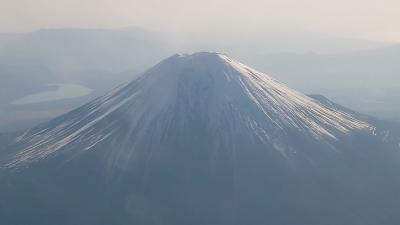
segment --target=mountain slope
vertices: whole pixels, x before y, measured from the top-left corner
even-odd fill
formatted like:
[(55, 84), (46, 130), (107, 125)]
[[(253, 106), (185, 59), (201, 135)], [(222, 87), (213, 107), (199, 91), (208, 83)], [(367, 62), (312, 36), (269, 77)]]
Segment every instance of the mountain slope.
[[(10, 224), (55, 224), (224, 224), (390, 224), (399, 219), (396, 208), (399, 199), (393, 195), (400, 182), (396, 175), (398, 150), (393, 144), (385, 144), (375, 135), (377, 131), (375, 125), (337, 107), (333, 107), (295, 91), (283, 84), (222, 54), (214, 53), (197, 53), (192, 55), (175, 55), (163, 61), (147, 71), (142, 76), (79, 108), (30, 130), (18, 138), (16, 144), (2, 154), (0, 176), (0, 197), (5, 200), (0, 205), (0, 216)], [(395, 210), (385, 211), (390, 204)], [(40, 215), (46, 215), (47, 220), (43, 222)], [(30, 207), (32, 202), (42, 207)], [(25, 217), (15, 216), (22, 211)], [(366, 204), (373, 200), (374, 205)]]

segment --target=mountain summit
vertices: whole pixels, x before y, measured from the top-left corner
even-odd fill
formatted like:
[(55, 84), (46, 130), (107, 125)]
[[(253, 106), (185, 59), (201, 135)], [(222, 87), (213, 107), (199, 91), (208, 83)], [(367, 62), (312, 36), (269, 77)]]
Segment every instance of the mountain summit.
[(372, 129), (371, 125), (359, 120), (344, 112), (331, 109), (264, 74), (240, 63), (223, 54), (203, 52), (190, 55), (175, 55), (163, 61), (143, 74), (141, 77), (78, 109), (29, 131), (18, 139), (24, 147), (7, 166), (11, 167), (20, 167), (42, 159), (56, 157), (59, 153), (75, 155), (111, 143), (118, 154), (110, 150), (110, 154), (118, 165), (121, 160), (126, 161), (139, 151), (150, 152), (154, 149), (187, 145), (188, 149), (196, 142), (208, 143), (207, 149), (214, 151), (230, 151), (241, 143), (248, 147), (255, 144), (266, 147), (270, 151), (278, 151), (282, 156), (287, 157), (296, 152), (295, 148), (302, 148), (299, 142), (309, 142), (332, 145), (337, 141), (353, 132), (368, 131)]
[[(381, 140), (382, 133), (387, 141), (390, 134), (379, 130), (372, 121), (363, 119), (357, 113), (324, 100), (309, 97), (290, 88), (278, 81), (223, 54), (215, 53), (197, 53), (190, 55), (174, 55), (151, 68), (138, 78), (79, 108), (27, 131), (6, 151), (0, 153), (0, 216), (9, 224), (179, 224), (203, 225), (262, 224), (336, 225), (341, 224), (394, 224), (399, 218), (396, 210), (384, 210), (391, 206), (398, 206), (400, 202), (393, 191), (400, 186), (400, 179), (390, 175), (399, 168), (394, 161), (399, 158), (397, 146)], [(382, 176), (391, 177), (382, 181)], [(34, 203), (41, 207), (31, 207)], [(22, 218), (19, 212), (25, 212)]]

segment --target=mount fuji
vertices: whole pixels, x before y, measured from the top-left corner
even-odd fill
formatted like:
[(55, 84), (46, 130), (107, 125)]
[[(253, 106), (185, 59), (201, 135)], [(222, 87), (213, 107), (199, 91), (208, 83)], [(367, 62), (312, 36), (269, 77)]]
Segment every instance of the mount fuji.
[(393, 224), (400, 221), (400, 178), (397, 174), (399, 161), (400, 139), (391, 131), (380, 126), (376, 120), (336, 104), (320, 96), (307, 96), (288, 87), (284, 84), (223, 54), (202, 52), (190, 55), (178, 54), (166, 59), (148, 70), (138, 78), (68, 113), (28, 130), (0, 153), (0, 217), (8, 224), (216, 224), (297, 224), (301, 225), (340, 224)]

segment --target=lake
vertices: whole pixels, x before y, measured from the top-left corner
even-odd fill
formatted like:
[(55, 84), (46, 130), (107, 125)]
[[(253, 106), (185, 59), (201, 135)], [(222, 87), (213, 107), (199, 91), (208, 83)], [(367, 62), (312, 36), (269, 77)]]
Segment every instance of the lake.
[(28, 104), (37, 103), (67, 99), (82, 97), (90, 94), (93, 90), (87, 87), (81, 85), (75, 84), (69, 84), (63, 83), (61, 84), (49, 84), (46, 86), (52, 87), (56, 87), (56, 89), (54, 90), (48, 91), (44, 91), (26, 96), (23, 97), (15, 100), (10, 104), (17, 105), (21, 105)]

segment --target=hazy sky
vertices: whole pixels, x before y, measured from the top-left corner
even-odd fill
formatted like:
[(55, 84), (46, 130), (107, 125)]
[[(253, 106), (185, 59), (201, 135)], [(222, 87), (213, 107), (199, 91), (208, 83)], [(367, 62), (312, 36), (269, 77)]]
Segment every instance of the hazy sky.
[(266, 29), (272, 28), (293, 29), (329, 34), (344, 37), (360, 38), (374, 40), (400, 42), (400, 0), (247, 0), (243, 1), (231, 0), (139, 0), (0, 0), (0, 32), (28, 31), (41, 28), (78, 27), (105, 28), (131, 26), (189, 32), (193, 30), (202, 31), (224, 29), (253, 32), (262, 32)]

